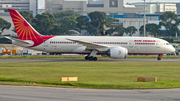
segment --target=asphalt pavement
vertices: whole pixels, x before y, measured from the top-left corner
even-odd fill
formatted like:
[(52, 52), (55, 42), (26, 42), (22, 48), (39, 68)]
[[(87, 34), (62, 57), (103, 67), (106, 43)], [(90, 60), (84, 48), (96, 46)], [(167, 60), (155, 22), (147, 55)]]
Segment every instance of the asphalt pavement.
[(0, 101), (180, 101), (180, 89), (155, 89), (137, 90), (138, 89), (131, 90), (103, 89), (87, 89), (67, 88), (63, 88), (47, 87), (27, 86), (16, 86), (4, 85), (0, 85)]

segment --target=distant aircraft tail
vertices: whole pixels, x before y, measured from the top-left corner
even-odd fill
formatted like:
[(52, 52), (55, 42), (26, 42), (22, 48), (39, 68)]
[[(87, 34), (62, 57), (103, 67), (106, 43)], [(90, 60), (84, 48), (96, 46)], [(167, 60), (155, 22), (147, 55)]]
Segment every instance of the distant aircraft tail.
[(17, 34), (19, 38), (19, 39), (24, 41), (26, 40), (30, 40), (34, 42), (34, 45), (32, 46), (36, 46), (44, 42), (44, 40), (46, 40), (54, 36), (43, 36), (36, 31), (25, 19), (21, 16), (19, 12), (13, 9), (8, 9), (10, 14), (16, 30)]

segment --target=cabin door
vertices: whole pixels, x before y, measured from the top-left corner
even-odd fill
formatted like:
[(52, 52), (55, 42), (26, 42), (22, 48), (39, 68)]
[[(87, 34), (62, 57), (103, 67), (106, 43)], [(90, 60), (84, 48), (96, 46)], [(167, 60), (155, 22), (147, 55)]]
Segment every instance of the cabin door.
[(44, 51), (45, 51), (48, 46), (48, 41), (46, 40), (43, 41)]
[(134, 42), (135, 41), (131, 40), (129, 42), (129, 48), (134, 48)]
[(135, 41), (131, 40), (129, 42), (129, 48), (128, 52), (130, 53), (134, 53), (135, 51), (134, 46), (134, 42)]
[(156, 43), (156, 48), (160, 48), (161, 45), (159, 40), (157, 40)]

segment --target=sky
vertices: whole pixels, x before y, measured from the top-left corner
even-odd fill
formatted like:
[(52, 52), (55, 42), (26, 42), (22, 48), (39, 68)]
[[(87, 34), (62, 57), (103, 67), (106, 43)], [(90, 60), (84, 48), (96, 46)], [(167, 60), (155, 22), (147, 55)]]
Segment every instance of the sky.
[[(151, 2), (149, 1), (154, 2), (158, 2), (156, 1), (161, 2), (179, 2), (180, 4), (180, 0), (146, 0), (146, 2)], [(42, 8), (40, 9), (44, 8), (44, 1), (46, 0), (38, 0), (38, 7), (39, 9)], [(139, 2), (143, 2), (143, 0), (124, 0), (125, 5), (127, 3)], [(85, 0), (67, 0), (70, 1), (87, 1)]]

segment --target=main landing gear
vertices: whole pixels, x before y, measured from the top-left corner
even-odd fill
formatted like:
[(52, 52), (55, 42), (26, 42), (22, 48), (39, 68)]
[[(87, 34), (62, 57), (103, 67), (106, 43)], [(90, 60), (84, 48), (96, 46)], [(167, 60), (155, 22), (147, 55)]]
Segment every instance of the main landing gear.
[(97, 61), (97, 57), (90, 56), (86, 56), (85, 59), (86, 60), (93, 61), (91, 60)]
[(86, 60), (93, 61), (91, 60), (97, 61), (97, 57), (93, 57), (97, 54), (98, 51), (96, 50), (92, 50), (90, 55), (86, 56), (85, 59)]

